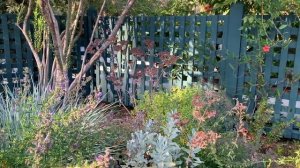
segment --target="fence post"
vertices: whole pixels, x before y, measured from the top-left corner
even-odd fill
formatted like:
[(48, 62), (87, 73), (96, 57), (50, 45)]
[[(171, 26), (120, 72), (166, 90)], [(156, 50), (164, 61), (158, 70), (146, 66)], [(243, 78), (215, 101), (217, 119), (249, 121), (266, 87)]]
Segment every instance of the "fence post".
[(227, 33), (226, 37), (227, 37), (225, 45), (225, 50), (227, 50), (225, 58), (225, 80), (224, 85), (225, 83), (226, 93), (231, 97), (236, 97), (237, 90), (238, 68), (238, 61), (240, 56), (241, 40), (241, 32), (240, 27), (242, 26), (243, 12), (243, 4), (241, 3), (237, 3), (233, 5), (232, 4), (230, 11), (229, 18), (227, 24)]

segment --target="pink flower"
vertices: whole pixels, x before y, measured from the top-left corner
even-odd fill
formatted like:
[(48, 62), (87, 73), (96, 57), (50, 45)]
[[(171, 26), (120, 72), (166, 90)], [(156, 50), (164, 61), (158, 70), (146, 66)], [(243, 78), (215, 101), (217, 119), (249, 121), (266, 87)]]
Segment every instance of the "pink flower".
[(198, 122), (202, 123), (205, 122), (206, 118), (203, 114), (200, 114), (202, 113), (198, 110), (194, 110), (193, 113), (193, 117), (198, 120)]
[(262, 49), (264, 53), (268, 53), (270, 50), (270, 46), (268, 45), (264, 45)]

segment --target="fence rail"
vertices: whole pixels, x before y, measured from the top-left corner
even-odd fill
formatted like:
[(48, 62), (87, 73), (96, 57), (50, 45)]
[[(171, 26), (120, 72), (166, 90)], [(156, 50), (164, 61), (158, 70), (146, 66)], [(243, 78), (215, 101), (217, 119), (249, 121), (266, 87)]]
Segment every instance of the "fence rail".
[[(196, 16), (172, 16), (150, 17), (140, 16), (127, 18), (118, 35), (119, 40), (129, 40), (131, 47), (140, 47), (145, 49), (144, 40), (150, 39), (155, 42), (154, 52), (168, 51), (181, 57), (189, 58), (188, 62), (178, 62), (188, 69), (182, 71), (179, 78), (171, 79), (163, 77), (160, 82), (164, 89), (168, 89), (172, 86), (185, 87), (203, 81), (214, 87), (225, 87), (229, 96), (241, 98), (248, 94), (250, 107), (254, 108), (255, 100), (257, 93), (256, 86), (258, 78), (257, 69), (250, 63), (239, 63), (246, 56), (256, 60), (254, 53), (259, 47), (248, 43), (242, 35), (240, 28), (242, 26), (243, 6), (238, 4), (233, 6), (229, 15)], [(300, 27), (293, 24), (285, 29), (285, 37), (292, 41), (285, 47), (278, 46), (265, 55), (265, 63), (263, 67), (263, 74), (269, 94), (269, 103), (274, 105), (274, 121), (288, 121), (294, 119), (300, 121), (300, 90), (298, 77), (300, 73)], [(34, 75), (34, 80), (38, 80), (36, 74), (37, 69), (28, 46), (23, 36), (15, 25), (16, 20), (15, 16), (8, 14), (0, 15), (0, 83), (11, 87), (19, 85), (29, 69)], [(91, 77), (91, 81), (86, 84), (86, 93), (96, 88), (102, 91), (106, 97), (106, 101), (112, 102), (118, 100), (121, 94), (126, 105), (130, 105), (130, 92), (134, 91), (135, 83), (127, 61), (135, 59), (129, 51), (117, 55), (116, 60), (111, 60), (111, 52), (107, 50), (93, 68), (85, 75)], [(80, 69), (83, 54), (88, 43), (96, 13), (90, 10), (84, 20), (84, 33), (77, 43), (72, 55), (71, 71), (69, 75), (72, 79)], [(115, 61), (119, 63), (120, 74), (123, 78), (121, 93), (116, 92), (112, 83), (107, 78)], [(107, 37), (115, 22), (115, 18), (102, 18), (96, 38)], [(284, 133), (284, 137), (300, 139), (299, 127), (292, 125)], [(142, 70), (156, 62), (158, 58), (147, 58), (143, 61), (137, 61), (136, 68)], [(149, 77), (144, 77), (137, 94), (137, 96), (149, 89)], [(270, 30), (270, 38), (275, 39), (278, 35), (275, 30)], [(295, 22), (294, 17), (285, 17), (285, 22)], [(275, 94), (280, 92), (280, 96)]]

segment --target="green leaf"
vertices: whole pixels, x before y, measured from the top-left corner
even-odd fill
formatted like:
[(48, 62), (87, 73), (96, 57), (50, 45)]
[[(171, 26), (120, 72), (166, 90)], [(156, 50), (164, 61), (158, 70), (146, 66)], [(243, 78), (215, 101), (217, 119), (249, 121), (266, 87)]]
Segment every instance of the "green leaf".
[(278, 28), (281, 29), (283, 29), (287, 27), (287, 25), (282, 25)]
[(254, 22), (254, 18), (253, 17), (249, 17), (248, 21), (249, 19), (249, 23), (253, 23)]

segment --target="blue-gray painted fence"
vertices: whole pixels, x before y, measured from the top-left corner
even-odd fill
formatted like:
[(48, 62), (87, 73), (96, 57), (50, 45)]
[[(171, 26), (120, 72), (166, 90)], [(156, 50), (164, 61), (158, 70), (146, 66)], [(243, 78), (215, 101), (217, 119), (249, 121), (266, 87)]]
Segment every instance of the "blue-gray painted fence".
[[(144, 42), (145, 39), (150, 39), (155, 41), (154, 53), (167, 50), (176, 55), (190, 57), (189, 61), (182, 64), (189, 69), (181, 72), (180, 78), (174, 79), (163, 78), (159, 81), (166, 90), (172, 86), (184, 87), (201, 82), (205, 82), (215, 88), (221, 87), (226, 89), (229, 96), (241, 98), (245, 95), (248, 95), (250, 100), (250, 107), (254, 107), (255, 97), (258, 94), (255, 85), (257, 82), (257, 70), (248, 63), (239, 63), (245, 54), (255, 57), (248, 48), (250, 47), (239, 28), (242, 26), (243, 8), (242, 4), (233, 6), (229, 15), (197, 16), (168, 16), (152, 17), (140, 16), (127, 18), (120, 31), (118, 36), (119, 40), (127, 40), (131, 41), (131, 47), (140, 47), (145, 49)], [(276, 47), (269, 53), (265, 54), (265, 63), (263, 70), (267, 88), (269, 88), (269, 103), (274, 105), (274, 122), (279, 121), (288, 121), (292, 119), (300, 120), (300, 112), (299, 79), (296, 78), (300, 73), (300, 28), (296, 26), (290, 26), (285, 29), (286, 32), (285, 37), (291, 39), (291, 43), (286, 47)], [(37, 69), (33, 59), (29, 48), (19, 30), (15, 25), (16, 20), (15, 16), (8, 14), (0, 15), (0, 80), (1, 84), (13, 87), (21, 84), (29, 69), (32, 73), (36, 82), (37, 79)], [(86, 75), (86, 77), (90, 76), (92, 80), (86, 85), (86, 93), (96, 88), (102, 91), (106, 96), (105, 100), (110, 102), (117, 101), (119, 97), (113, 86), (111, 81), (106, 79), (115, 61), (110, 59), (110, 52), (106, 51), (101, 58)], [(73, 78), (80, 69), (81, 63), (81, 57), (88, 43), (89, 37), (91, 33), (93, 21), (96, 16), (95, 12), (89, 11), (84, 23), (84, 33), (74, 49), (69, 77)], [(119, 75), (123, 76), (122, 91), (118, 94), (121, 94), (125, 105), (131, 105), (129, 92), (134, 91), (133, 79), (127, 64), (127, 59), (135, 61), (129, 50), (122, 54), (118, 54), (116, 61), (122, 66)], [(97, 34), (100, 37), (107, 37), (107, 32), (115, 22), (115, 18), (103, 18)], [(300, 139), (300, 135), (299, 128), (293, 124), (285, 131), (284, 136), (288, 138)], [(143, 69), (159, 60), (156, 58), (151, 57), (137, 64), (137, 69)], [(137, 94), (138, 95), (149, 89), (149, 77), (144, 77)], [(276, 32), (270, 31), (270, 38), (276, 38)], [(287, 17), (285, 22), (294, 22), (293, 17)], [(275, 95), (277, 92), (281, 92), (280, 97)], [(294, 82), (289, 82), (290, 77)]]

